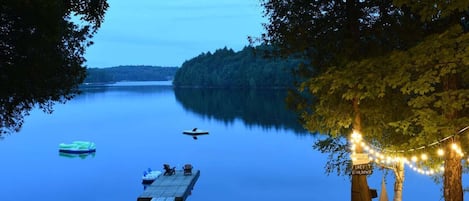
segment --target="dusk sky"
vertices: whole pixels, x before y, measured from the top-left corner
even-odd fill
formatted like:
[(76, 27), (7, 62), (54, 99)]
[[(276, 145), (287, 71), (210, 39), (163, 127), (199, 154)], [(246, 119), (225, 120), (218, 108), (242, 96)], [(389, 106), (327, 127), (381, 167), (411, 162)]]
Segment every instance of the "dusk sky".
[(88, 48), (85, 56), (87, 60), (86, 67), (109, 67), (123, 65), (181, 66), (183, 62), (207, 51), (213, 52), (217, 49), (225, 47), (238, 51), (248, 44), (247, 36), (260, 36), (264, 31), (262, 23), (267, 21), (262, 16), (262, 9), (259, 0), (175, 0), (171, 1), (151, 0), (128, 1), (108, 0), (110, 6), (106, 14), (105, 20), (95, 37), (91, 39), (96, 43)]

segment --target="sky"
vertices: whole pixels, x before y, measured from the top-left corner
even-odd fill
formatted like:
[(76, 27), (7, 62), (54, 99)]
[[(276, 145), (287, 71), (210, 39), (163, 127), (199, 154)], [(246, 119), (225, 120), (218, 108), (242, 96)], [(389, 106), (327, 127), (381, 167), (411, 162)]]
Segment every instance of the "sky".
[(96, 67), (100, 68), (127, 65), (181, 66), (183, 62), (208, 51), (212, 52), (225, 47), (238, 51), (249, 44), (247, 36), (259, 37), (264, 31), (262, 24), (268, 21), (261, 16), (263, 10), (259, 0), (140, 0), (134, 1), (108, 0), (109, 5), (104, 22), (98, 32), (92, 39), (95, 43), (87, 48), (85, 56), (87, 60), (85, 66), (92, 68)]

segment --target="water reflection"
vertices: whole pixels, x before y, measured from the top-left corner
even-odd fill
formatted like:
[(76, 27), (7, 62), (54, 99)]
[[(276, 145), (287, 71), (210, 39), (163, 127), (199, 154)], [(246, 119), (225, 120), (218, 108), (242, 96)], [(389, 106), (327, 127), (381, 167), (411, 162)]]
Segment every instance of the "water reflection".
[(85, 159), (89, 157), (90, 158), (94, 158), (96, 153), (96, 152), (80, 154), (76, 154), (68, 153), (59, 152), (59, 156), (61, 157), (68, 158), (76, 158)]
[(158, 82), (121, 82), (123, 83), (118, 83), (110, 85), (83, 85), (80, 89), (83, 94), (97, 94), (107, 92), (126, 92), (131, 93), (142, 94), (150, 92), (168, 92), (172, 90), (172, 85), (165, 82), (162, 83)]
[(118, 95), (122, 97), (130, 97), (138, 95), (139, 96), (149, 96), (157, 94), (162, 94), (173, 93), (172, 85), (164, 85), (156, 83), (151, 82), (147, 83), (140, 83), (129, 82), (128, 84), (100, 85), (95, 85), (83, 86), (80, 88), (81, 92), (81, 95), (76, 97), (74, 100), (92, 100), (99, 99), (105, 94), (111, 94)]
[(198, 138), (198, 136), (208, 135), (208, 133), (199, 134), (195, 134), (183, 133), (185, 135), (193, 136), (191, 137), (195, 140), (199, 139)]
[(297, 115), (286, 108), (285, 99), (287, 92), (284, 90), (253, 90), (231, 89), (224, 89), (174, 88), (176, 100), (183, 106), (185, 110), (190, 111), (208, 118), (213, 118), (225, 122), (226, 124), (231, 123), (236, 119), (241, 119), (248, 127), (259, 126), (263, 128), (288, 129), (294, 130), (296, 134), (303, 135), (307, 133), (298, 121)]
[(201, 130), (197, 128), (193, 128), (192, 130), (184, 130), (182, 133), (186, 135), (192, 136), (193, 139), (196, 140), (198, 139), (198, 136), (203, 135), (208, 135), (209, 133), (209, 131), (203, 130)]

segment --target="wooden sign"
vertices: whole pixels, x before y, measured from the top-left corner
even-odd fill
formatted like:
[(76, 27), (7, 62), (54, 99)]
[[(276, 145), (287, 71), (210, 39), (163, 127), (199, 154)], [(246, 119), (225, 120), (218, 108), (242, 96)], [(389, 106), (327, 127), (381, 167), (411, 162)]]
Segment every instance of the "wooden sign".
[(352, 164), (355, 165), (368, 164), (370, 162), (369, 155), (365, 153), (354, 153), (356, 154), (352, 154)]
[(367, 163), (369, 164), (352, 165), (352, 175), (369, 175), (373, 173), (373, 168), (371, 164), (372, 163)]

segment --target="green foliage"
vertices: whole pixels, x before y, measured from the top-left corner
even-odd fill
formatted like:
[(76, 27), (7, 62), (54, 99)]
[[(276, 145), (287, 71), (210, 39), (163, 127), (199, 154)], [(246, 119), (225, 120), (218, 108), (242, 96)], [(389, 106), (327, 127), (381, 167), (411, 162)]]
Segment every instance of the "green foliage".
[(23, 123), (23, 118), (35, 105), (47, 112), (52, 112), (52, 106), (57, 102), (64, 102), (70, 99), (79, 92), (78, 87), (85, 77), (86, 69), (82, 66), (85, 60), (84, 56), (85, 48), (93, 43), (89, 40), (97, 31), (104, 19), (104, 15), (108, 5), (105, 0), (77, 0), (61, 1), (39, 0), (32, 1), (26, 0), (2, 0), (0, 4), (0, 105), (0, 133), (18, 131)]
[(228, 88), (284, 88), (292, 86), (293, 78), (291, 71), (298, 66), (300, 60), (290, 59), (281, 59), (267, 58), (266, 53), (269, 50), (264, 47), (246, 47), (237, 53), (232, 50), (225, 48), (216, 50), (213, 54), (209, 52), (200, 54), (200, 55), (185, 62), (175, 76), (173, 83), (174, 87), (205, 87)]
[(423, 0), (418, 1), (404, 0), (394, 0), (394, 4), (399, 7), (408, 6), (412, 11), (420, 16), (422, 21), (431, 21), (444, 20), (442, 21), (451, 20), (461, 20), (458, 17), (454, 18), (453, 15), (459, 16), (460, 13), (466, 11), (469, 6), (469, 1), (464, 0), (448, 1)]
[(267, 31), (262, 40), (280, 48), (280, 55), (302, 54), (309, 59), (314, 67), (321, 71), (333, 66), (340, 67), (346, 65), (351, 61), (358, 61), (371, 56), (379, 56), (396, 48), (406, 48), (418, 41), (419, 37), (427, 33), (416, 29), (424, 24), (415, 19), (416, 17), (392, 5), (392, 0), (380, 1), (337, 1), (321, 0), (312, 2), (308, 0), (263, 0), (262, 4), (265, 8), (264, 15), (270, 20), (264, 26)]
[(83, 83), (104, 83), (124, 81), (167, 81), (172, 80), (179, 67), (168, 67), (146, 66), (117, 66), (119, 67), (101, 68), (91, 68), (87, 69), (87, 76)]
[[(448, 26), (444, 32), (431, 35), (426, 38), (419, 44), (408, 50), (403, 54), (398, 52), (391, 54), (390, 57), (396, 57), (395, 54), (399, 55), (399, 59), (395, 61), (392, 65), (408, 75), (398, 84), (394, 83), (393, 86), (399, 86), (402, 93), (408, 95), (407, 103), (412, 109), (412, 114), (392, 125), (399, 131), (404, 131), (412, 125), (412, 132), (415, 137), (409, 141), (409, 146), (420, 146), (434, 142), (444, 137), (454, 135), (460, 129), (465, 127), (469, 121), (468, 111), (469, 113), (469, 86), (466, 78), (461, 76), (468, 73), (469, 67), (464, 60), (469, 56), (466, 49), (469, 44), (469, 34), (465, 33), (460, 25), (457, 24), (452, 26)], [(391, 80), (396, 80), (398, 75), (391, 74), (387, 77)], [(469, 147), (465, 141), (461, 141), (464, 149), (468, 149)]]

